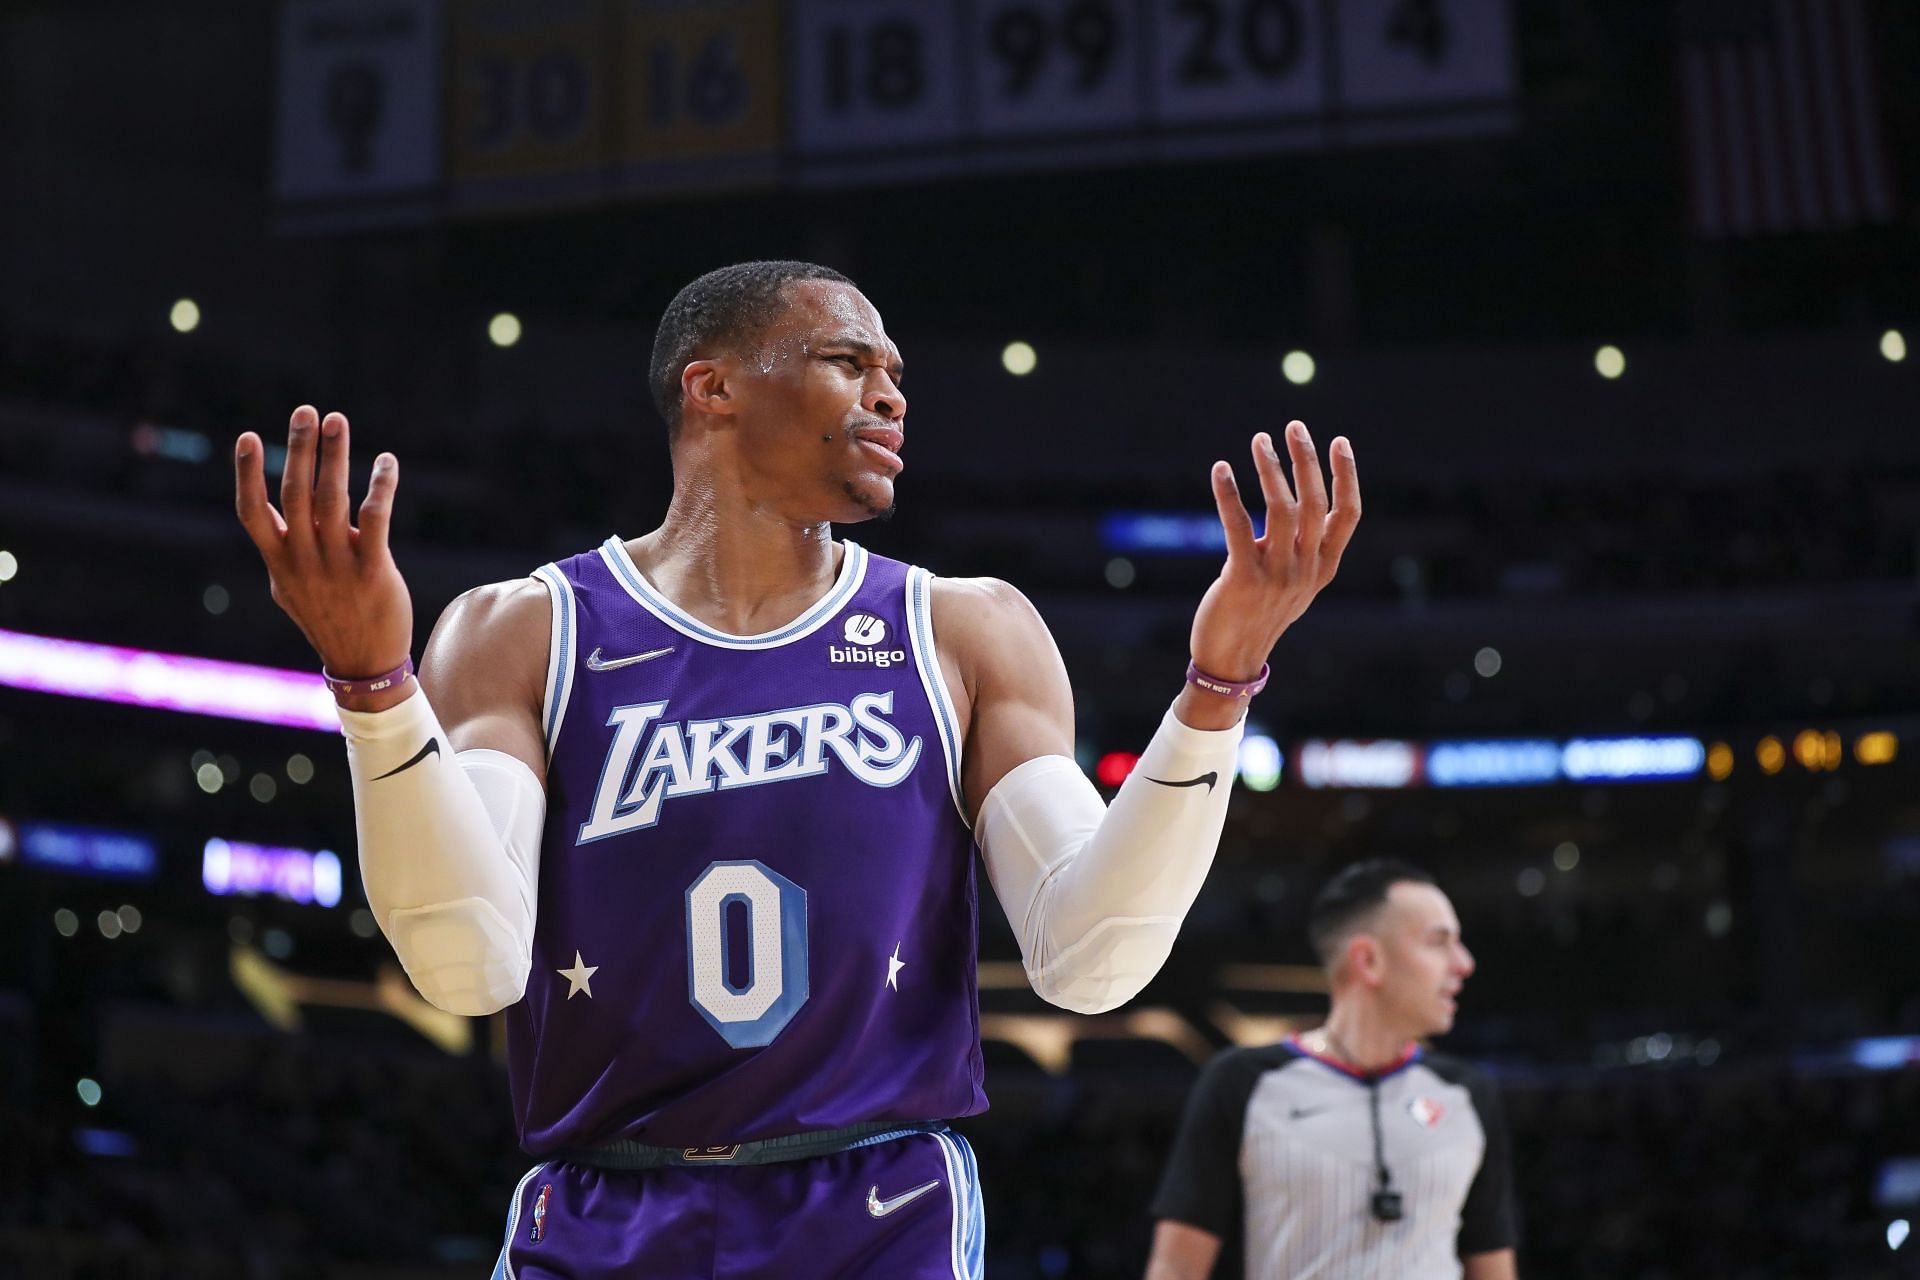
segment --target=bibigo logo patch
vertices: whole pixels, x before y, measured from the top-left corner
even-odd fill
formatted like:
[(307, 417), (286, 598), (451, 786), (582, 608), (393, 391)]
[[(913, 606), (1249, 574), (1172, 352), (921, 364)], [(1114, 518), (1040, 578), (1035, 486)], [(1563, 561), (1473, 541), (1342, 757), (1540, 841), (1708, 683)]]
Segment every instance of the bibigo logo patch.
[(843, 630), (846, 646), (829, 645), (828, 661), (831, 667), (871, 667), (883, 669), (906, 662), (907, 654), (903, 649), (886, 649), (881, 647), (887, 639), (889, 630), (884, 620), (867, 613), (853, 613), (845, 619)]

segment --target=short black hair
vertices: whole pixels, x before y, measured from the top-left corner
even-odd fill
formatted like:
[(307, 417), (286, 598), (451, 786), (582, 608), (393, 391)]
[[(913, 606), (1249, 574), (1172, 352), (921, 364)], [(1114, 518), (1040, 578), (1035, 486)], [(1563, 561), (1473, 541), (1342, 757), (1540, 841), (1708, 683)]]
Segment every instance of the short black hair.
[(768, 326), (785, 311), (787, 286), (798, 281), (823, 281), (852, 285), (850, 278), (828, 267), (791, 259), (740, 263), (707, 272), (682, 288), (664, 311), (655, 338), (649, 366), (650, 386), (655, 405), (671, 434), (679, 428), (681, 412), (681, 374), (688, 362), (727, 350), (751, 352)]
[(1338, 949), (1356, 922), (1384, 904), (1393, 885), (1406, 882), (1432, 885), (1436, 883), (1430, 874), (1404, 861), (1386, 858), (1375, 858), (1349, 865), (1325, 884), (1314, 899), (1308, 915), (1308, 936), (1322, 963), (1329, 965), (1337, 958)]

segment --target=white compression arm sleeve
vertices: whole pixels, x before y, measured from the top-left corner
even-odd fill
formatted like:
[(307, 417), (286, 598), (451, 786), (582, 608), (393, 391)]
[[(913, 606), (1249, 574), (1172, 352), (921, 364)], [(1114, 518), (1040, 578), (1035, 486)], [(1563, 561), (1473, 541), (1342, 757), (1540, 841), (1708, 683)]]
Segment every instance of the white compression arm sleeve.
[(1217, 731), (1196, 730), (1180, 722), (1170, 710), (1109, 808), (1072, 759), (1055, 755), (1029, 760), (1008, 773), (991, 791), (980, 810), (977, 835), (990, 880), (1019, 938), (1025, 967), (1035, 991), (1053, 1004), (1084, 1014), (1110, 1010), (1135, 996), (1160, 969), (1211, 865), (1223, 829), (1243, 726)]
[(381, 712), (340, 711), (354, 793), (362, 878), (372, 911), (417, 990), (437, 1008), (468, 1016), (486, 1015), (522, 999), (531, 962), (541, 832), (545, 815), (545, 790), (526, 763), (499, 751), (469, 749), (455, 758), (423, 691), (417, 688), (404, 702)]

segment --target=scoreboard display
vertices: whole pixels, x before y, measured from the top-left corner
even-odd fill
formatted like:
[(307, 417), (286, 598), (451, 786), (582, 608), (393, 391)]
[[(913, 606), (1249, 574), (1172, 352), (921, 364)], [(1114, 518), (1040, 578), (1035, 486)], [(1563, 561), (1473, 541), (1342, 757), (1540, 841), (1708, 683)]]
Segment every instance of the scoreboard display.
[(318, 214), (379, 201), (428, 216), (741, 186), (848, 184), (1074, 164), (1143, 163), (1489, 133), (1512, 128), (1516, 79), (1508, 0), (283, 0), (277, 171), (283, 210)]

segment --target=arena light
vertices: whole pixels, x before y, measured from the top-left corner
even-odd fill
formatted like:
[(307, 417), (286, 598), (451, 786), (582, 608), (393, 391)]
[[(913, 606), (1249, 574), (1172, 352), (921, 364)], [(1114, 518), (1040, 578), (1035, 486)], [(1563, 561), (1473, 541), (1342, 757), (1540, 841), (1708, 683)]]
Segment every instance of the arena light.
[(1735, 755), (1730, 745), (1724, 742), (1715, 742), (1708, 749), (1706, 763), (1709, 775), (1716, 781), (1723, 781), (1731, 775), (1735, 762)]
[(1118, 788), (1138, 764), (1139, 755), (1131, 752), (1110, 752), (1101, 756), (1096, 767), (1096, 779), (1103, 787)]
[(1243, 737), (1238, 750), (1238, 770), (1241, 781), (1250, 791), (1265, 792), (1274, 790), (1282, 779), (1283, 755), (1277, 742), (1266, 734), (1249, 732)]
[(202, 317), (198, 304), (192, 298), (180, 298), (172, 305), (169, 315), (169, 322), (176, 331), (183, 334), (192, 332), (199, 327)]
[(203, 849), (203, 886), (215, 896), (270, 896), (291, 902), (333, 907), (341, 901), (342, 869), (338, 856), (330, 850), (313, 851), (214, 838), (207, 841)]
[(1860, 765), (1875, 766), (1889, 764), (1896, 758), (1899, 744), (1897, 735), (1889, 731), (1876, 731), (1862, 735), (1856, 742), (1854, 748), (1855, 759)]
[(1508, 740), (1446, 741), (1433, 743), (1427, 750), (1426, 773), (1429, 784), (1440, 787), (1467, 787), (1537, 785), (1557, 781), (1561, 771), (1561, 750), (1553, 740)]
[(205, 463), (212, 457), (212, 439), (203, 432), (142, 421), (134, 427), (131, 436), (132, 449), (139, 455), (193, 464)]
[(517, 316), (510, 312), (501, 312), (492, 317), (488, 326), (488, 337), (496, 347), (507, 348), (514, 346), (523, 337), (523, 327)]
[(1286, 353), (1282, 361), (1283, 376), (1293, 385), (1306, 385), (1312, 381), (1316, 372), (1316, 364), (1312, 356), (1304, 350), (1293, 350)]
[(1595, 353), (1594, 364), (1596, 370), (1604, 379), (1615, 380), (1622, 376), (1626, 366), (1625, 356), (1621, 349), (1614, 345), (1608, 344), (1600, 347)]
[(1418, 782), (1421, 768), (1421, 753), (1416, 745), (1408, 741), (1387, 739), (1366, 741), (1314, 739), (1302, 743), (1297, 754), (1297, 767), (1302, 784), (1310, 788), (1398, 789), (1413, 786)]
[(1159, 553), (1166, 554), (1222, 554), (1226, 548), (1225, 534), (1217, 514), (1210, 512), (1115, 512), (1100, 517), (1100, 533), (1104, 549), (1115, 554)]
[(1561, 752), (1561, 770), (1571, 781), (1634, 781), (1690, 777), (1700, 773), (1706, 762), (1706, 747), (1698, 738), (1677, 737), (1613, 737), (1573, 739), (1567, 742)]
[(21, 864), (54, 872), (114, 879), (149, 880), (158, 873), (159, 847), (150, 837), (135, 833), (59, 823), (22, 821), (17, 825), (17, 839)]
[(53, 638), (0, 630), (0, 686), (151, 708), (335, 732), (339, 722), (331, 698), (318, 674)]
[(1032, 373), (1037, 366), (1037, 352), (1032, 345), (1024, 341), (1012, 341), (1005, 346), (1001, 354), (1001, 360), (1004, 370), (1014, 376), (1023, 377)]
[(1907, 355), (1907, 344), (1902, 331), (1895, 329), (1889, 329), (1882, 334), (1879, 345), (1879, 350), (1883, 357), (1890, 362), (1898, 363), (1904, 361)]
[(0, 583), (10, 582), (17, 576), (19, 565), (17, 557), (10, 551), (0, 550)]
[(1840, 734), (1808, 728), (1795, 735), (1792, 745), (1793, 758), (1810, 773), (1837, 770), (1844, 760)]

